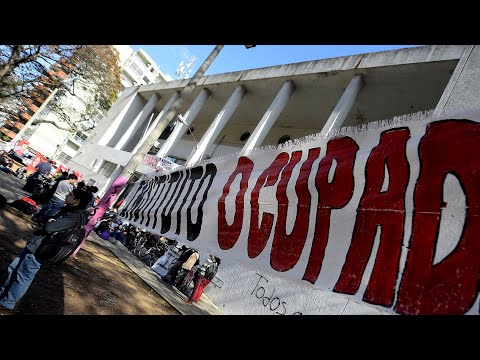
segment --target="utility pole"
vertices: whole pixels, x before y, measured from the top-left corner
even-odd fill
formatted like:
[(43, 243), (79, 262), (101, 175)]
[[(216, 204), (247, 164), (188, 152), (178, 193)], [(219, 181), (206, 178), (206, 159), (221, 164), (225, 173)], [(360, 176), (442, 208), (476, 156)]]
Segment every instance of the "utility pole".
[[(134, 173), (137, 167), (159, 137), (163, 131), (173, 118), (185, 99), (193, 90), (202, 76), (222, 49), (224, 45), (217, 45), (190, 80), (177, 99), (151, 132), (126, 165), (123, 170), (110, 187), (98, 204), (94, 213), (85, 227), (85, 237), (83, 241), (87, 238), (93, 227), (115, 200), (126, 185), (128, 180)], [(81, 244), (74, 253), (74, 255), (80, 250)]]

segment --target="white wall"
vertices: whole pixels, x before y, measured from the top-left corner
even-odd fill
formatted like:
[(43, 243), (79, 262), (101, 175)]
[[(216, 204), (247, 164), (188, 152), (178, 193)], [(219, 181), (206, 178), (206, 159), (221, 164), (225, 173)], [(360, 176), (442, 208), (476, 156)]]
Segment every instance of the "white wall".
[(304, 315), (342, 315), (359, 314), (380, 315), (388, 313), (362, 303), (356, 302), (341, 295), (312, 288), (307, 281), (303, 286), (260, 271), (249, 269), (238, 264), (230, 263), (224, 259), (219, 268), (217, 275), (224, 283), (221, 289), (210, 283), (205, 290), (205, 294), (223, 311), (232, 315), (278, 315), (282, 314), (291, 315), (295, 313), (300, 313)]
[(70, 134), (69, 132), (61, 130), (57, 128), (51, 124), (44, 123), (39, 125), (37, 129), (32, 134), (28, 140), (30, 144), (30, 147), (40, 152), (44, 155), (49, 157), (53, 156), (57, 149), (57, 145), (61, 145)]

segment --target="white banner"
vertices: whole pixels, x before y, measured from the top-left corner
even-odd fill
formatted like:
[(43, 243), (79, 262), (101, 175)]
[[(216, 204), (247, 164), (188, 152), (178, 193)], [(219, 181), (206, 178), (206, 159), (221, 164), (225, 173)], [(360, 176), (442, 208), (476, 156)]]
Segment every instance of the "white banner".
[(392, 309), (399, 314), (464, 314), (472, 307), (478, 295), (478, 279), (480, 268), (480, 126), (478, 118), (433, 120), (427, 115), (416, 114), (387, 121), (371, 123), (361, 128), (345, 128), (325, 140), (318, 134), (276, 147), (258, 149), (247, 157), (236, 155), (209, 160), (193, 168), (181, 167), (167, 174), (149, 173), (137, 183), (120, 209), (121, 216), (128, 221), (151, 232), (182, 241), (192, 247), (214, 253), (224, 259), (231, 259), (248, 267), (270, 272), (310, 286), (343, 294), (364, 302)]

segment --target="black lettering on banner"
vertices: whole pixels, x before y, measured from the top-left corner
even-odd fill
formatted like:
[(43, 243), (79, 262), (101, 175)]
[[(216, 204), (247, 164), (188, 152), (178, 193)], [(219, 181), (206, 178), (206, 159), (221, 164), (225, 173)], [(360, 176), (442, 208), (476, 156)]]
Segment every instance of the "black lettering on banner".
[(142, 190), (142, 189), (146, 182), (145, 181), (141, 181), (136, 187), (136, 191), (135, 193), (132, 197), (132, 199), (128, 205), (123, 209), (121, 215), (126, 217), (129, 218), (131, 217), (131, 212), (130, 214), (131, 209), (135, 206), (137, 201), (139, 201), (139, 194)]
[(132, 200), (132, 206), (125, 212), (127, 213), (129, 218), (133, 220), (133, 213), (135, 210), (140, 204), (141, 203), (146, 192), (147, 186), (147, 181), (141, 181), (136, 193), (135, 196), (137, 196), (133, 202)]
[(172, 185), (173, 181), (171, 180), (172, 176), (177, 173), (173, 173), (168, 175), (170, 176), (165, 186), (165, 190), (166, 189), (165, 193), (163, 193), (159, 202), (154, 213), (153, 217), (154, 221), (152, 227), (155, 229), (157, 227), (158, 213), (160, 209), (163, 209), (163, 204), (169, 197), (168, 195), (172, 187)]
[(141, 208), (140, 215), (141, 218), (140, 223), (142, 224), (147, 220), (149, 213), (148, 215), (147, 209), (150, 203), (153, 196), (151, 196), (153, 192), (154, 195), (157, 188), (157, 177), (154, 177), (154, 178), (150, 180), (151, 184), (151, 186), (144, 203)]
[[(133, 213), (134, 217), (134, 221), (137, 222), (140, 216), (141, 210), (142, 212), (143, 207), (147, 201), (149, 195), (154, 184), (153, 181), (148, 180), (146, 185), (144, 193), (142, 193), (142, 198), (137, 209), (135, 209)], [(141, 222), (143, 220), (143, 216), (142, 215), (142, 219)]]
[[(261, 299), (265, 293), (265, 288), (261, 287), (259, 287), (256, 292), (255, 295), (257, 298)], [(259, 290), (262, 290), (263, 291), (261, 295), (259, 297), (258, 294)]]
[(165, 233), (169, 231), (171, 226), (171, 207), (169, 212), (167, 214), (167, 209), (171, 203), (172, 203), (176, 193), (181, 183), (181, 181), (184, 175), (184, 172), (179, 171), (173, 174), (172, 173), (172, 178), (176, 177), (175, 178), (173, 182), (176, 182), (176, 184), (173, 192), (169, 198), (168, 202), (165, 205), (161, 214), (161, 228), (160, 232)]
[(253, 295), (257, 288), (257, 287), (262, 279), (265, 279), (268, 283), (268, 280), (260, 274), (256, 273), (257, 276), (258, 274), (259, 278), (257, 284), (256, 284), (254, 289), (251, 293), (250, 295)]
[[(275, 311), (280, 305), (281, 303), (279, 298), (277, 297), (275, 297), (275, 299), (274, 297), (270, 303), (270, 309), (271, 311)], [(274, 302), (274, 300), (278, 300), (278, 302), (277, 307), (276, 305), (273, 309), (272, 306)]]
[[(178, 201), (180, 197), (184, 190), (186, 184), (190, 177), (190, 169), (188, 169), (185, 173), (185, 178), (181, 186), (173, 203), (170, 208), (168, 215), (170, 217), (173, 210), (177, 204)], [(176, 222), (177, 224), (176, 228), (177, 230), (180, 226), (181, 222), (180, 214), (177, 210)], [(185, 194), (184, 197), (186, 196)]]
[[(286, 302), (281, 300), (280, 298), (276, 296), (274, 298), (275, 290), (275, 286), (269, 296), (264, 296), (267, 292), (266, 286), (268, 285), (269, 280), (265, 277), (258, 273), (255, 274), (259, 276), (259, 278), (255, 286), (250, 295), (254, 295), (258, 299), (260, 299), (263, 306), (271, 311), (275, 311), (275, 314), (281, 315), (285, 315), (287, 312), (286, 306)], [(266, 282), (265, 287), (260, 285), (260, 283), (263, 279)], [(297, 311), (292, 314), (296, 315), (302, 315), (302, 313)]]
[[(203, 217), (203, 206), (207, 198), (209, 190), (211, 186), (217, 172), (217, 167), (212, 163), (208, 163), (205, 168), (205, 173), (200, 182), (197, 190), (194, 195), (190, 204), (187, 209), (187, 238), (189, 241), (193, 241), (199, 236), (201, 229)], [(207, 177), (209, 177), (209, 181), (207, 186), (203, 194), (202, 200), (200, 202), (197, 207), (197, 219), (196, 223), (193, 223), (191, 214), (193, 205), (202, 186)]]
[[(275, 287), (274, 287), (271, 295), (269, 296), (271, 297), (267, 297), (265, 296), (262, 301), (264, 307), (266, 307), (269, 303), (273, 296), (275, 292)], [(267, 299), (267, 301), (265, 304), (265, 299)]]
[(283, 309), (283, 313), (277, 312), (277, 311), (274, 313), (281, 315), (285, 315), (286, 313), (286, 305), (285, 301), (282, 301), (281, 304)]
[(165, 181), (167, 180), (167, 176), (165, 175), (161, 175), (156, 181), (156, 190), (150, 201), (150, 202), (147, 206), (146, 210), (147, 218), (146, 227), (148, 227), (149, 226), (153, 209), (156, 203), (155, 199), (160, 197), (165, 187)]
[(181, 226), (181, 211), (183, 208), (193, 188), (195, 181), (196, 181), (202, 177), (203, 173), (203, 166), (199, 166), (188, 170), (189, 171), (189, 175), (188, 179), (190, 180), (190, 183), (186, 193), (181, 204), (180, 205), (177, 211), (177, 223), (176, 232), (174, 232), (178, 235), (180, 234)]

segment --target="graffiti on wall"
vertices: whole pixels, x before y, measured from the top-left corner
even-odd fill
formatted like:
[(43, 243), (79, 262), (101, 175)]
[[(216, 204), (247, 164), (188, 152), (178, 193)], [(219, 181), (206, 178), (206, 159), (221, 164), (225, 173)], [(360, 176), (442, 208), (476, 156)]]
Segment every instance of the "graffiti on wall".
[(290, 314), (295, 315), (302, 315), (302, 312), (298, 311), (287, 311), (288, 306), (287, 303), (277, 296), (279, 294), (275, 294), (276, 288), (274, 287), (269, 287), (268, 284), (269, 280), (264, 276), (258, 273), (255, 274), (258, 276), (258, 280), (255, 285), (255, 286), (250, 295), (258, 299), (263, 306), (270, 311), (276, 314), (281, 315), (286, 315)]
[(148, 174), (130, 193), (121, 209), (121, 215), (129, 221), (150, 231), (181, 240), (195, 242), (191, 245), (220, 253), (222, 258), (229, 258), (301, 282), (307, 282), (316, 287), (353, 297), (358, 300), (402, 314), (463, 314), (470, 310), (478, 295), (478, 281), (480, 270), (480, 159), (480, 152), (480, 122), (466, 119), (410, 119), (373, 125), (364, 131), (346, 130), (327, 140), (313, 137), (275, 149), (267, 149), (245, 156), (211, 160), (193, 168), (185, 168), (163, 175)]

